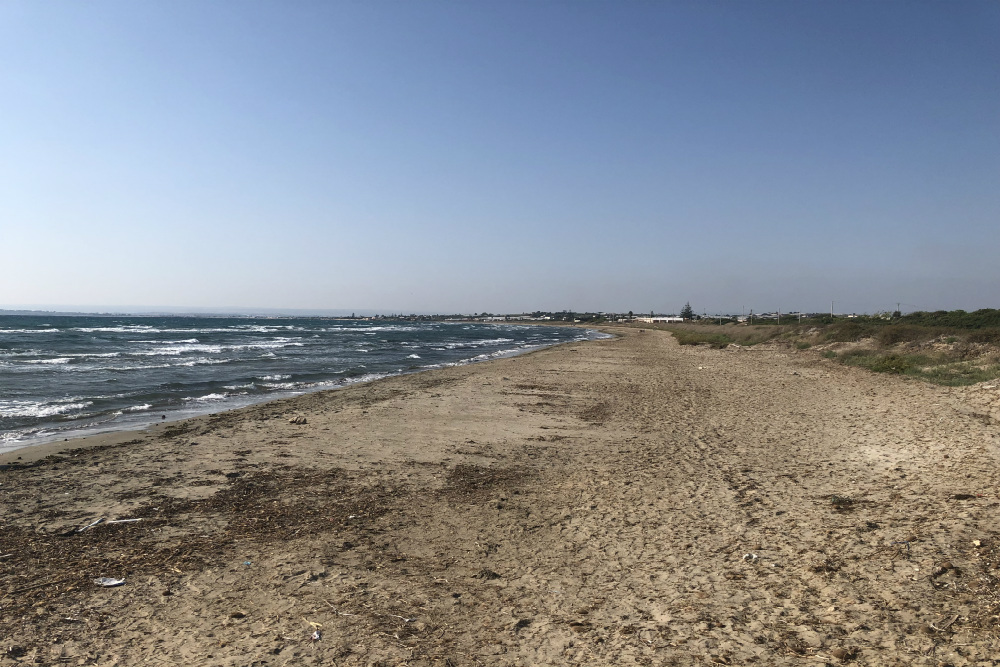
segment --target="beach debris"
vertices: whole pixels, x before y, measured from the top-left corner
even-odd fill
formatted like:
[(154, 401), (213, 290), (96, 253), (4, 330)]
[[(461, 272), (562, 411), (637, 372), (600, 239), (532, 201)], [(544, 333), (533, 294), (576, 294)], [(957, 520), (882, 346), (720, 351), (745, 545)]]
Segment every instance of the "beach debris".
[(958, 570), (954, 566), (950, 561), (944, 561), (932, 572), (931, 577), (933, 579), (941, 576), (952, 570)]
[(100, 577), (93, 580), (96, 585), (103, 587), (115, 587), (123, 585), (126, 581), (123, 579), (119, 579), (108, 577)]
[(756, 554), (752, 553), (747, 553), (742, 556), (742, 561), (750, 563), (754, 563), (760, 558)]
[(132, 518), (130, 519), (122, 519), (110, 520), (106, 522), (106, 525), (129, 523), (139, 522), (143, 520), (142, 518)]
[(952, 616), (943, 622), (939, 624), (929, 623), (929, 627), (939, 632), (942, 632), (946, 630), (957, 621), (959, 620), (960, 616), (956, 614)]
[(248, 567), (252, 565), (252, 561), (247, 560), (243, 562), (243, 565)]
[(401, 619), (404, 623), (408, 623), (412, 622), (416, 620), (416, 618), (409, 618), (402, 616), (394, 614), (384, 614), (384, 616), (396, 618)]
[(300, 415), (290, 418), (288, 421), (289, 424), (307, 424), (307, 417)]
[(103, 522), (105, 518), (101, 517), (103, 518), (99, 518), (91, 523), (76, 530), (77, 533), (81, 533)]
[(342, 616), (356, 616), (356, 614), (353, 614), (341, 612), (331, 603), (330, 602), (325, 600), (326, 604), (332, 608), (337, 615)]
[(479, 572), (475, 577), (479, 579), (488, 580), (493, 580), (500, 579), (501, 575), (487, 568), (482, 568)]
[(321, 639), (321, 632), (318, 630), (316, 630), (312, 633), (311, 638), (313, 641), (317, 641)]
[(856, 656), (856, 649), (850, 648), (838, 647), (831, 650), (831, 655), (838, 660), (845, 661), (852, 659)]
[(6, 553), (8, 554), (4, 554), (0, 555), (0, 560), (5, 559), (14, 555), (14, 553)]
[(977, 547), (981, 547), (983, 545), (982, 544), (981, 540), (973, 540), (972, 542), (973, 546)]

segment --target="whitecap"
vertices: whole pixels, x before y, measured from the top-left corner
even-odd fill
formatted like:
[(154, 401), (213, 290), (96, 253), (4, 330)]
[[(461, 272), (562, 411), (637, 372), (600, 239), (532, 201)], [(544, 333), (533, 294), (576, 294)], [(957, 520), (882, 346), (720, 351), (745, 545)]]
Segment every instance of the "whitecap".
[(15, 400), (0, 400), (0, 417), (34, 417), (38, 418), (55, 416), (82, 409), (92, 405), (92, 401), (66, 402), (73, 399), (68, 399), (63, 401), (47, 402), (39, 402)]
[(186, 397), (181, 400), (185, 401), (199, 401), (208, 402), (222, 400), (227, 397), (227, 393), (214, 393), (206, 395), (199, 397)]
[(59, 332), (60, 329), (51, 328), (49, 329), (0, 329), (0, 334), (13, 334), (17, 333), (26, 334), (42, 333)]

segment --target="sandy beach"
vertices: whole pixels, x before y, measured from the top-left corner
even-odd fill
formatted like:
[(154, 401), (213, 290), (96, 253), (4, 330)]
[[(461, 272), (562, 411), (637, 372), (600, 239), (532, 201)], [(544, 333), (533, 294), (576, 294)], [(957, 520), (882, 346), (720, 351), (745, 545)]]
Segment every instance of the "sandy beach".
[[(149, 428), (14, 451), (0, 458), (0, 664), (163, 665), (408, 665), (462, 667), (478, 665), (997, 665), (1000, 659), (1000, 386), (940, 387), (834, 364), (813, 351), (767, 346), (722, 349), (678, 345), (666, 331), (607, 328), (616, 338), (568, 344), (512, 358), (409, 375)], [(125, 579), (123, 585), (100, 587), (95, 578)]]

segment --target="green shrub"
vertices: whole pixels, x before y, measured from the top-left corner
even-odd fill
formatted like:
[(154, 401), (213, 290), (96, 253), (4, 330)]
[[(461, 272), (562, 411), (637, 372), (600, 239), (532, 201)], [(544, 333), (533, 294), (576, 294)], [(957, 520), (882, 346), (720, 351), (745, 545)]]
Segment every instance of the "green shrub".
[(983, 329), (969, 333), (966, 339), (968, 343), (993, 344), (1000, 344), (1000, 329), (991, 329)]
[(795, 344), (795, 347), (800, 350), (803, 350), (808, 349), (811, 347), (811, 343), (804, 341), (800, 341)]
[(822, 353), (823, 358), (832, 359), (837, 358), (837, 352), (832, 350), (827, 350)]
[(899, 324), (882, 326), (875, 335), (876, 339), (881, 346), (888, 347), (901, 342), (912, 342), (929, 339), (934, 333), (923, 328)]
[(875, 327), (871, 325), (863, 325), (856, 322), (849, 321), (830, 326), (826, 335), (827, 339), (838, 342), (855, 342), (867, 337), (872, 336), (875, 331)]
[(913, 359), (908, 356), (892, 354), (890, 355), (874, 357), (868, 367), (875, 372), (902, 374), (916, 367)]

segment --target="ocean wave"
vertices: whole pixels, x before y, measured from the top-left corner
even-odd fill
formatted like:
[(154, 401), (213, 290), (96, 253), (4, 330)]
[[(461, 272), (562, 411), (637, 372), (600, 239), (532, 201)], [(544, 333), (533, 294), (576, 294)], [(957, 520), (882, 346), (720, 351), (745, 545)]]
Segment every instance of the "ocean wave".
[(256, 385), (251, 382), (251, 383), (239, 385), (224, 385), (223, 388), (230, 391), (234, 391), (251, 389), (256, 389)]
[(43, 333), (60, 332), (60, 329), (52, 328), (47, 328), (45, 329), (0, 329), (0, 335), (5, 334), (28, 334)]
[(208, 402), (223, 400), (229, 395), (226, 393), (214, 393), (198, 397), (186, 397), (182, 398), (182, 401), (189, 402), (191, 401)]
[(67, 402), (40, 402), (13, 400), (0, 400), (0, 417), (29, 417), (40, 418), (57, 416), (85, 408), (93, 404), (93, 401)]
[(499, 345), (505, 343), (514, 342), (515, 339), (509, 338), (499, 338), (495, 339), (489, 339), (466, 341), (460, 341), (448, 342), (443, 344), (445, 348), (450, 350), (459, 349), (472, 349), (492, 345)]
[(128, 407), (123, 410), (125, 412), (137, 412), (149, 410), (153, 407), (152, 404), (142, 404)]
[(22, 363), (28, 364), (47, 364), (58, 365), (70, 363), (73, 359), (70, 357), (61, 357), (57, 358), (38, 360), (27, 360)]
[(275, 383), (262, 383), (261, 386), (273, 390), (283, 390), (303, 388), (304, 387), (309, 386), (309, 383), (285, 382), (279, 382)]
[(190, 344), (177, 344), (179, 345), (164, 346), (153, 348), (152, 350), (135, 352), (134, 354), (146, 356), (176, 356), (190, 352), (213, 353), (220, 353), (224, 350), (224, 346), (218, 345)]
[(168, 365), (168, 367), (189, 367), (201, 365), (215, 365), (228, 363), (232, 360), (224, 359), (218, 359), (201, 358), (187, 361), (181, 363)]
[[(367, 333), (372, 332), (387, 331), (400, 332), (421, 331), (421, 327), (407, 326), (370, 326), (366, 327), (345, 327), (340, 330), (352, 332), (360, 332)], [(333, 331), (335, 329), (326, 329), (329, 331)]]
[(407, 358), (418, 359), (422, 358), (419, 355), (415, 354), (409, 354)]
[(130, 325), (132, 326), (109, 327), (77, 327), (70, 330), (86, 333), (117, 333), (140, 332), (146, 333), (151, 332), (159, 332), (154, 327), (145, 325)]
[(258, 379), (266, 381), (277, 381), (290, 379), (292, 377), (291, 375), (276, 374), (270, 375), (258, 376)]
[(176, 366), (173, 364), (151, 364), (147, 365), (123, 366), (112, 366), (102, 367), (95, 369), (90, 369), (88, 370), (109, 371), (121, 372), (132, 371), (172, 368)]

